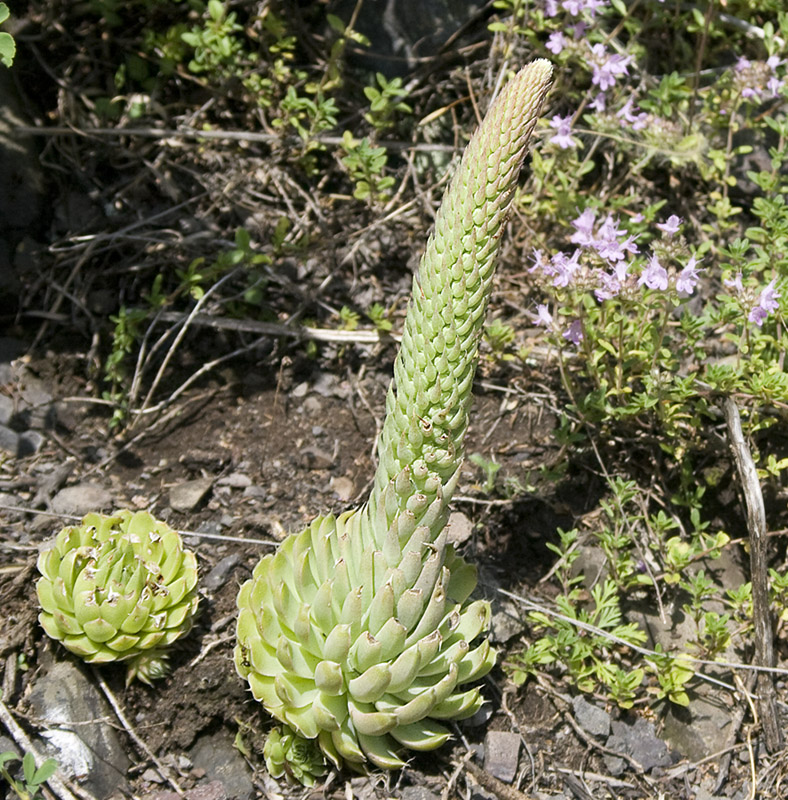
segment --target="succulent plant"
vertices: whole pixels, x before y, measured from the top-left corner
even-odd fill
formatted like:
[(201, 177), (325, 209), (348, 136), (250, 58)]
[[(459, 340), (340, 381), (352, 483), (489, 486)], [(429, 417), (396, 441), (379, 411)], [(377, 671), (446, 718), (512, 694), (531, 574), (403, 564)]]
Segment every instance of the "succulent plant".
[(520, 71), (503, 89), (469, 144), (443, 200), (414, 285), (378, 445), (379, 463), (371, 496), (362, 509), (317, 519), (301, 533), (289, 536), (274, 554), (264, 556), (238, 595), (236, 668), (267, 711), (303, 738), (314, 740), (335, 765), (403, 767), (402, 747), (429, 751), (451, 736), (443, 722), (471, 716), (483, 702), (479, 688), (466, 686), (490, 671), (496, 656), (486, 639), (473, 643), (489, 627), (489, 603), (468, 600), (476, 584), (476, 572), (447, 543), (448, 505), (459, 476), (482, 325), (491, 288), (496, 253), (526, 148), (551, 79), (550, 63), (539, 59)]
[(136, 677), (148, 684), (167, 673), (167, 647), (188, 632), (198, 603), (196, 558), (193, 552), (184, 549), (179, 534), (147, 513), (122, 510), (113, 515), (87, 514), (80, 525), (65, 527), (57, 536), (54, 545), (39, 554), (37, 592), (41, 610), (39, 620), (46, 633), (89, 663), (128, 662), (127, 685)]
[(316, 741), (303, 738), (284, 725), (274, 727), (267, 736), (263, 751), (267, 769), (272, 777), (279, 778), (285, 775), (291, 780), (306, 786), (313, 786), (318, 778), (326, 773), (326, 761)]

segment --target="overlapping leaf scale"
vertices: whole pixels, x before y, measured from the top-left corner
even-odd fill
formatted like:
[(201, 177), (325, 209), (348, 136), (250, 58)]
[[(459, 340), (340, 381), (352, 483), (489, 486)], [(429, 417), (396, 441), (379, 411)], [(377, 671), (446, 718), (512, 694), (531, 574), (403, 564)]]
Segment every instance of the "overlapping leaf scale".
[(38, 559), (40, 578), (36, 585), (41, 612), (38, 619), (47, 634), (90, 663), (128, 662), (128, 680), (138, 677), (146, 683), (166, 673), (166, 647), (188, 631), (198, 604), (196, 559), (193, 552), (184, 549), (179, 534), (146, 512), (132, 512), (124, 510), (112, 515), (88, 514), (80, 525), (65, 527), (57, 536), (53, 546), (42, 551)]

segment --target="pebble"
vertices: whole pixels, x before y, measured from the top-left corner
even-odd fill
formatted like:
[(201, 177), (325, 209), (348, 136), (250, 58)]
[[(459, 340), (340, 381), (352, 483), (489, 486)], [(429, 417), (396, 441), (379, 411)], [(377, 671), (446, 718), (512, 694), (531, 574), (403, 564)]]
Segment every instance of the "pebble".
[(0, 394), (0, 425), (8, 425), (11, 421), (15, 411), (14, 403), (12, 399), (6, 395)]
[(447, 526), (447, 536), (448, 542), (453, 544), (458, 547), (469, 540), (473, 531), (473, 526), (471, 521), (464, 513), (455, 511), (450, 514)]
[(342, 476), (332, 477), (330, 484), (331, 488), (343, 502), (347, 502), (355, 495), (355, 488), (353, 483), (349, 478)]
[(19, 451), (19, 434), (7, 427), (6, 425), (0, 424), (0, 450), (4, 451), (12, 456), (16, 457)]
[(581, 694), (573, 698), (572, 704), (576, 720), (580, 727), (592, 736), (601, 737), (606, 737), (610, 734), (611, 720), (610, 715), (603, 709), (591, 703)]
[[(220, 730), (215, 733), (200, 737), (190, 751), (189, 756), (195, 768), (204, 769), (207, 776), (213, 783), (221, 781), (227, 800), (248, 800), (255, 794), (251, 771), (245, 759), (233, 745), (232, 735), (228, 731)], [(208, 800), (204, 797), (194, 800)]]
[[(35, 715), (48, 721), (48, 730), (42, 731), (41, 736), (47, 744), (47, 748), (57, 760), (60, 768), (70, 777), (74, 777), (95, 797), (104, 798), (126, 786), (126, 772), (131, 764), (114, 726), (108, 720), (114, 720), (111, 709), (103, 697), (77, 666), (67, 660), (56, 664), (35, 683), (29, 697), (29, 703)], [(82, 723), (90, 721), (90, 725), (80, 724), (72, 725), (73, 730), (68, 730), (69, 723)]]
[(52, 499), (52, 510), (56, 513), (66, 515), (82, 516), (88, 513), (104, 511), (112, 507), (113, 503), (113, 498), (110, 492), (100, 485), (92, 483), (83, 483), (61, 489)]
[(45, 437), (40, 432), (33, 430), (28, 430), (19, 435), (18, 455), (21, 457), (32, 455), (40, 451), (45, 441)]
[(191, 512), (202, 502), (211, 489), (213, 484), (213, 479), (209, 478), (203, 478), (185, 482), (171, 488), (169, 495), (170, 506), (175, 510), (181, 512)]
[(240, 557), (237, 552), (221, 558), (202, 581), (202, 588), (210, 592), (215, 591), (226, 583), (227, 576), (235, 566), (239, 563)]
[(252, 480), (246, 475), (238, 472), (234, 472), (221, 478), (217, 481), (218, 485), (242, 489), (246, 488), (252, 485)]
[(505, 783), (511, 783), (516, 776), (519, 764), (519, 755), (521, 744), (520, 736), (516, 733), (505, 731), (489, 731), (485, 739), (485, 752), (484, 767), (487, 772)]
[[(654, 725), (641, 717), (637, 717), (633, 723), (624, 720), (612, 722), (612, 733), (605, 744), (607, 748), (627, 754), (640, 764), (646, 773), (655, 767), (664, 767), (673, 763), (667, 744), (656, 736)], [(605, 754), (603, 758), (610, 772), (614, 777), (622, 774), (625, 768), (625, 763), (623, 759)]]

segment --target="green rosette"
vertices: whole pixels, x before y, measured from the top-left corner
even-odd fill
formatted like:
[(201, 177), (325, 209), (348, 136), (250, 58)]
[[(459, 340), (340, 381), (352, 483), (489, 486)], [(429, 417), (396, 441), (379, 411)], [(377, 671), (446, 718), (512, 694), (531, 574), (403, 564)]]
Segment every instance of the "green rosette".
[(41, 609), (39, 620), (46, 633), (89, 663), (99, 664), (121, 661), (128, 663), (127, 684), (137, 678), (148, 684), (167, 673), (167, 647), (188, 632), (198, 605), (196, 589), (198, 574), (195, 554), (183, 547), (179, 534), (147, 513), (122, 510), (113, 515), (88, 514), (79, 525), (67, 527), (60, 531), (53, 546), (41, 552), (38, 559), (37, 595)]

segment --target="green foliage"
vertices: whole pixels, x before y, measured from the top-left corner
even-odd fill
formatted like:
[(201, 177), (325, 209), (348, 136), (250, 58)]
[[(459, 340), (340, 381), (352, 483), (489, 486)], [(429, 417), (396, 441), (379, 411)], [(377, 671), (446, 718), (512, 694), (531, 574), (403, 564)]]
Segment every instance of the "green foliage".
[(372, 146), (369, 139), (365, 137), (360, 141), (354, 138), (348, 130), (343, 133), (343, 151), (347, 154), (340, 159), (355, 183), (353, 195), (356, 199), (368, 201), (370, 204), (386, 200), (389, 196), (389, 190), (394, 184), (394, 178), (384, 174), (387, 163), (387, 156), (385, 148)]
[(380, 73), (376, 73), (377, 86), (364, 86), (364, 94), (370, 102), (369, 110), (364, 114), (364, 119), (374, 127), (376, 131), (381, 132), (391, 128), (395, 123), (396, 114), (412, 114), (412, 108), (402, 99), (408, 96), (407, 90), (403, 88), (402, 79), (398, 77), (390, 80)]
[(55, 773), (58, 765), (56, 759), (48, 758), (37, 769), (35, 759), (31, 752), (26, 752), (21, 760), (22, 766), (22, 779), (15, 779), (9, 770), (9, 766), (11, 762), (20, 760), (16, 753), (3, 751), (0, 755), (0, 775), (7, 783), (9, 787), (20, 800), (38, 800), (41, 796), (40, 791), (43, 784)]
[[(14, 38), (9, 34), (5, 32), (0, 32), (0, 61), (6, 67), (11, 67), (16, 53), (16, 46)], [(8, 7), (5, 3), (0, 2), (0, 25), (9, 18), (10, 14)]]

